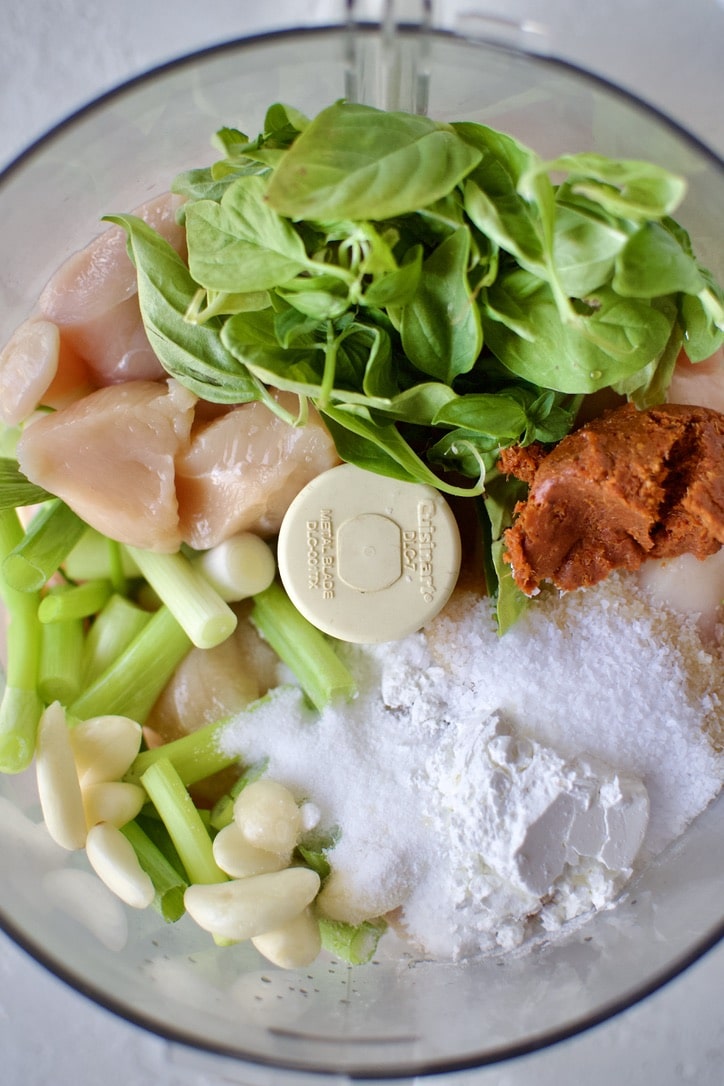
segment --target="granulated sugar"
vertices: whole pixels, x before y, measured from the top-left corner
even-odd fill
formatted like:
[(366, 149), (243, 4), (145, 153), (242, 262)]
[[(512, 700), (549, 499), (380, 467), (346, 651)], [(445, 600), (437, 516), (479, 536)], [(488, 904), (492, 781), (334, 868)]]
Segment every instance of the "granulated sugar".
[[(650, 817), (637, 863), (666, 847), (721, 789), (724, 758), (716, 754), (703, 728), (720, 724), (724, 695), (721, 658), (704, 649), (693, 622), (649, 604), (630, 578), (614, 575), (596, 589), (540, 600), (502, 640), (495, 631), (489, 601), (460, 593), (428, 630), (395, 643), (376, 646), (343, 645), (341, 651), (359, 686), (356, 700), (314, 713), (294, 687), (284, 687), (228, 725), (221, 743), (247, 761), (269, 758), (268, 775), (320, 807), (322, 828), (340, 827), (339, 841), (328, 855), (334, 871), (320, 901), (352, 922), (396, 910), (411, 941), (430, 955), (451, 959), (517, 946), (541, 930), (552, 931), (573, 917), (610, 904), (631, 873), (632, 855), (644, 831), (647, 793)], [(572, 801), (584, 810), (587, 796), (600, 805), (610, 838), (567, 847), (550, 819), (569, 819)], [(544, 845), (539, 842), (547, 818), (551, 829)], [(536, 841), (547, 854), (529, 856)], [(620, 848), (611, 827), (622, 826)], [(590, 838), (591, 820), (577, 835)]]

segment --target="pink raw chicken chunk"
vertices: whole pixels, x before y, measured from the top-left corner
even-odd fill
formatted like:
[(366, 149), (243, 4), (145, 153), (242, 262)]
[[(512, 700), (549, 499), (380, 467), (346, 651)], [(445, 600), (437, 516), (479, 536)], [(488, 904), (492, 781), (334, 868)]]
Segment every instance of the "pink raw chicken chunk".
[[(43, 290), (39, 302), (41, 316), (59, 325), (64, 342), (86, 362), (97, 386), (137, 379), (152, 380), (163, 376), (163, 370), (149, 344), (142, 325), (137, 296), (136, 271), (126, 251), (126, 233), (120, 227), (111, 226), (80, 251), (69, 258), (54, 275)], [(135, 213), (155, 229), (180, 253), (185, 253), (185, 233), (174, 217), (183, 198), (170, 194), (164, 194), (139, 207)]]
[(669, 388), (667, 398), (669, 402), (675, 403), (705, 406), (724, 413), (724, 348), (721, 348), (707, 360), (694, 364), (690, 363), (684, 351), (680, 352)]
[(165, 743), (196, 730), (208, 724), (239, 712), (279, 682), (279, 658), (256, 630), (249, 619), (250, 606), (244, 603), (233, 606), (239, 622), (232, 635), (219, 645), (210, 649), (192, 648), (176, 670), (156, 702), (146, 723)]
[(62, 344), (58, 327), (51, 322), (33, 317), (19, 326), (0, 354), (0, 421), (13, 426), (25, 421), (40, 403), (54, 407), (60, 407), (92, 389), (84, 364)]
[(61, 498), (87, 523), (109, 537), (140, 548), (162, 552), (175, 552), (180, 544), (174, 463), (180, 449), (187, 448), (196, 398), (174, 380), (163, 383), (136, 381), (101, 389), (52, 414), (40, 418), (27, 427), (18, 444), (18, 462), (27, 477)]
[[(181, 538), (195, 549), (208, 549), (239, 531), (253, 531), (265, 538), (277, 533), (286, 510), (299, 491), (316, 476), (340, 462), (333, 441), (317, 413), (310, 407), (308, 424), (296, 428), (279, 418), (260, 401), (241, 405), (195, 429), (188, 449), (177, 458), (177, 486)], [(298, 408), (297, 397), (289, 393), (277, 393), (277, 400), (293, 415)]]

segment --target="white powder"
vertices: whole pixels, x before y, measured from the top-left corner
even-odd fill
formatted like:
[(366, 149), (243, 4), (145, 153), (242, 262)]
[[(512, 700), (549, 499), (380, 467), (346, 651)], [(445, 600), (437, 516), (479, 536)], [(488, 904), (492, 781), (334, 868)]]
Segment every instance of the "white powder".
[[(539, 601), (502, 640), (495, 631), (488, 601), (460, 594), (426, 631), (392, 644), (341, 648), (361, 690), (354, 702), (314, 713), (295, 688), (281, 687), (263, 704), (235, 719), (224, 732), (223, 746), (250, 762), (269, 757), (268, 774), (319, 806), (322, 827), (340, 826), (341, 837), (329, 856), (334, 873), (324, 892), (328, 906), (353, 921), (397, 909), (407, 935), (429, 955), (453, 959), (518, 945), (540, 930), (554, 930), (569, 919), (612, 902), (628, 875), (643, 829), (646, 792), (651, 811), (641, 854), (645, 858), (662, 850), (720, 790), (724, 765), (701, 728), (720, 722), (724, 685), (720, 658), (704, 650), (693, 622), (649, 604), (630, 579), (615, 574), (595, 589)], [(587, 813), (571, 830), (572, 809)], [(549, 855), (557, 834), (559, 855)]]

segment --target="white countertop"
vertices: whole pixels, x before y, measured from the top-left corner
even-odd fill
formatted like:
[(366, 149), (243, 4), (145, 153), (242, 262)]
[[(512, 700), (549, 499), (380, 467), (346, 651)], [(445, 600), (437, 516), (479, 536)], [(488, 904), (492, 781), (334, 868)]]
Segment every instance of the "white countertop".
[[(246, 0), (173, 0), (123, 0), (122, 4), (102, 0), (33, 0), (4, 9), (0, 74), (0, 166), (57, 121), (101, 91), (168, 58), (242, 34), (298, 23), (330, 22), (344, 10), (343, 0), (276, 0), (263, 6)], [(523, 14), (548, 24), (555, 53), (630, 89), (687, 127), (724, 156), (722, 49), (724, 42), (724, 0), (545, 0), (434, 4), (437, 21), (450, 26), (454, 9), (517, 17)], [(6, 1086), (125, 1084), (132, 1086), (197, 1086), (245, 1079), (242, 1067), (234, 1074), (109, 1015), (44, 971), (5, 937), (0, 935), (0, 1081)], [(724, 944), (639, 1006), (578, 1037), (517, 1061), (454, 1077), (472, 1086), (545, 1086), (584, 1080), (588, 1086), (619, 1083), (629, 1086), (721, 1085), (724, 1062)], [(374, 13), (375, 3), (360, 3), (360, 11)], [(402, 12), (415, 12), (415, 3), (401, 3)]]

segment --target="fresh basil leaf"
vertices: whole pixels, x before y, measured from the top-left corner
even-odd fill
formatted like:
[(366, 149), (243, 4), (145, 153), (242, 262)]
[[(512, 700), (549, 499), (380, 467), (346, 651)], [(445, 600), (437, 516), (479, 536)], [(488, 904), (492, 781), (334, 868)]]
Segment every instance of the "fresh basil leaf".
[(271, 297), (267, 291), (253, 292), (238, 294), (229, 294), (225, 292), (207, 291), (200, 288), (186, 314), (186, 319), (191, 323), (205, 323), (212, 317), (228, 315), (243, 312), (257, 311), (269, 308), (271, 304)]
[(329, 345), (323, 340), (314, 340), (308, 336), (301, 337), (302, 345), (286, 347), (281, 346), (276, 336), (267, 338), (262, 327), (259, 336), (244, 316), (230, 318), (224, 326), (221, 335), (222, 341), (232, 354), (261, 382), (311, 398), (318, 404), (321, 399), (353, 404), (386, 407), (389, 402), (387, 398), (371, 395), (362, 389), (364, 367), (379, 348), (382, 338), (378, 331), (371, 329), (365, 344), (355, 353), (353, 336), (339, 337), (341, 342), (334, 344), (335, 356), (334, 380), (329, 388), (325, 388), (325, 348)]
[(215, 147), (228, 157), (237, 157), (243, 154), (250, 144), (259, 142), (257, 141), (252, 141), (247, 135), (237, 128), (230, 126), (223, 126), (214, 133), (212, 141)]
[(254, 175), (236, 179), (225, 191), (220, 203), (204, 200), (195, 202), (186, 210), (186, 222), (190, 271), (195, 281), (208, 289), (239, 293), (269, 289), (297, 276), (309, 264), (302, 240), (291, 225), (270, 208), (265, 201), (265, 181)]
[(268, 345), (279, 346), (286, 348), (293, 346), (312, 346), (316, 341), (315, 333), (326, 323), (289, 305), (276, 309), (280, 297), (277, 293), (273, 323), (273, 333), (276, 339), (268, 341)]
[(349, 289), (343, 281), (333, 275), (320, 275), (307, 278), (294, 279), (277, 288), (277, 295), (300, 312), (319, 321), (333, 319), (342, 315), (350, 306)]
[(189, 170), (176, 175), (171, 184), (171, 192), (185, 197), (190, 200), (207, 199), (219, 201), (230, 182), (230, 178), (220, 180), (213, 177), (211, 169), (207, 168)]
[(501, 445), (497, 439), (461, 427), (446, 433), (428, 449), (427, 456), (431, 462), (470, 478), (478, 478), (481, 474), (481, 464), (485, 474), (493, 470), (500, 454)]
[(410, 248), (405, 254), (399, 266), (394, 269), (379, 276), (365, 289), (362, 300), (363, 304), (371, 307), (404, 306), (410, 303), (414, 297), (419, 285), (422, 272), (423, 247), (418, 244)]
[(424, 373), (450, 385), (459, 374), (468, 372), (473, 366), (482, 348), (482, 327), (477, 303), (471, 294), (467, 276), (470, 236), (467, 228), (461, 228), (437, 247), (424, 263), (417, 291), (412, 301), (402, 311), (401, 333), (404, 352), (412, 363)]
[(105, 215), (105, 220), (120, 226), (126, 231), (128, 252), (137, 270), (139, 304), (146, 332), (152, 347), (165, 370), (197, 395), (213, 402), (224, 403), (247, 402), (259, 398), (259, 384), (224, 346), (219, 337), (220, 321), (217, 317), (198, 325), (189, 323), (184, 317), (198, 289), (183, 261), (169, 243), (138, 217), (130, 215)]
[(452, 400), (456, 399), (456, 393), (446, 384), (439, 382), (422, 382), (391, 396), (387, 405), (377, 407), (378, 412), (396, 420), (425, 427), (433, 425), (433, 421), (441, 409)]
[(447, 493), (462, 496), (472, 496), (483, 492), (483, 472), (481, 463), (477, 482), (472, 488), (463, 488), (452, 485), (437, 477), (412, 449), (393, 424), (375, 420), (367, 407), (340, 405), (323, 409), (322, 414), (335, 442), (336, 447), (342, 459), (385, 476), (431, 485)]
[(563, 155), (553, 160), (532, 163), (521, 178), (520, 191), (524, 194), (531, 191), (538, 178), (544, 173), (561, 172), (568, 174), (568, 184), (573, 192), (582, 194), (616, 216), (639, 222), (658, 219), (670, 214), (679, 206), (686, 192), (686, 183), (684, 179), (655, 164), (636, 160), (617, 160), (592, 152)]
[[(613, 390), (633, 401), (640, 410), (664, 402), (670, 384), (683, 341), (683, 335), (679, 322), (674, 319), (669, 340), (660, 355), (641, 370), (636, 372), (630, 377), (618, 382)], [(674, 302), (667, 303), (673, 307)]]
[(358, 103), (337, 102), (317, 115), (277, 164), (270, 180), (267, 194), (268, 204), (279, 213), (292, 219), (308, 219), (324, 222), (346, 219), (379, 220), (416, 211), (448, 194), (477, 163), (481, 155), (461, 139), (450, 125), (436, 122), (424, 116), (379, 110)]
[(274, 103), (266, 111), (264, 123), (264, 136), (265, 142), (272, 142), (275, 147), (286, 147), (292, 144), (297, 137), (310, 123), (308, 118), (302, 112), (291, 106), (281, 103)]
[[(208, 200), (219, 202), (230, 185), (239, 178), (251, 174), (259, 174), (259, 168), (255, 163), (248, 166), (220, 171), (213, 168), (197, 169), (178, 174), (174, 179), (171, 185), (171, 192), (186, 197), (188, 201)], [(182, 204), (177, 214), (184, 222), (188, 204)]]
[(500, 540), (492, 543), (491, 548), (491, 557), (497, 578), (496, 601), (496, 613), (498, 633), (501, 637), (514, 626), (530, 605), (530, 598), (524, 594), (515, 581), (510, 564), (503, 557), (506, 549), (504, 541)]
[(447, 425), (464, 428), (478, 435), (486, 435), (504, 442), (516, 440), (525, 429), (527, 421), (526, 411), (516, 399), (502, 394), (473, 393), (462, 396), (450, 401), (439, 410), (433, 421), (434, 425)]
[[(571, 319), (571, 309), (565, 289), (559, 280), (553, 252), (556, 214), (555, 190), (545, 170), (539, 169), (540, 160), (533, 150), (507, 135), (484, 126), (466, 122), (455, 126), (457, 131), (483, 152), (482, 161), (470, 175), (464, 189), (466, 212), (477, 228), (517, 260), (521, 267), (550, 283), (555, 302), (563, 319)], [(485, 283), (493, 282), (493, 276), (485, 276)]]
[[(531, 291), (529, 273), (518, 271), (498, 280), (486, 294), (492, 304), (482, 310), (486, 344), (507, 369), (529, 382), (565, 393), (589, 393), (623, 380), (658, 358), (668, 342), (672, 320), (647, 300), (622, 298), (607, 287), (599, 291), (592, 300), (595, 307), (578, 314), (575, 324), (562, 321), (551, 289), (543, 282)], [(527, 331), (526, 339), (512, 330), (510, 321), (503, 322), (498, 316), (510, 311), (516, 323), (524, 320)]]
[(537, 161), (535, 154), (513, 139), (484, 126), (466, 122), (453, 127), (482, 152), (482, 160), (470, 175), (463, 188), (465, 212), (482, 233), (491, 238), (502, 248), (520, 260), (523, 266), (538, 269), (544, 265), (540, 225), (534, 203), (523, 198), (517, 188), (520, 176), (532, 161)]
[(560, 285), (569, 297), (583, 298), (609, 281), (613, 273), (615, 260), (628, 239), (625, 233), (590, 215), (584, 213), (578, 208), (559, 205), (556, 212), (553, 243), (553, 260)]
[(680, 319), (684, 333), (684, 344), (687, 356), (691, 362), (701, 362), (711, 357), (724, 343), (724, 298), (721, 291), (706, 272), (701, 272), (711, 285), (700, 296), (682, 295), (679, 301), (680, 307)]
[(612, 286), (619, 294), (634, 298), (648, 298), (680, 292), (696, 295), (706, 286), (695, 259), (687, 253), (673, 234), (658, 223), (649, 222), (640, 227), (628, 240), (616, 258)]
[[(565, 397), (567, 403), (561, 403), (562, 395), (546, 389), (527, 406), (528, 424), (525, 435), (520, 439), (520, 444), (527, 445), (534, 441), (545, 443), (556, 443), (569, 433), (575, 422), (582, 397)], [(510, 390), (512, 395), (515, 390)]]
[(243, 365), (262, 382), (286, 391), (314, 398), (319, 396), (324, 370), (324, 355), (321, 343), (316, 347), (298, 347), (262, 346), (232, 339), (228, 331), (233, 317), (224, 328), (222, 338)]
[(511, 566), (504, 560), (505, 546), (502, 533), (512, 524), (514, 510), (517, 503), (525, 498), (528, 488), (524, 482), (498, 474), (491, 477), (486, 487), (483, 503), (489, 529), (487, 533), (488, 557), (486, 564), (486, 575), (490, 577), (489, 592), (495, 597), (498, 633), (501, 637), (515, 624), (530, 604), (530, 600), (517, 585), (513, 577)]

